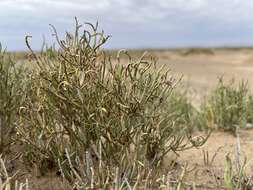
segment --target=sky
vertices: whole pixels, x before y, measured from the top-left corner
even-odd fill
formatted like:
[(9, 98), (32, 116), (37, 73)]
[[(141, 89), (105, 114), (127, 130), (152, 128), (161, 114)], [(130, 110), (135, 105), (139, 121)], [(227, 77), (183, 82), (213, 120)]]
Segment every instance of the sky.
[(9, 50), (26, 50), (24, 38), (27, 34), (33, 36), (31, 43), (32, 47), (36, 50), (40, 49), (44, 35), (48, 44), (52, 44), (54, 40), (51, 35), (52, 31), (48, 24), (53, 24), (57, 29), (58, 33), (62, 35), (67, 31), (73, 31), (75, 22), (74, 17), (76, 16), (80, 23), (90, 22), (95, 23), (98, 21), (101, 31), (103, 29), (111, 37), (105, 47), (108, 48), (157, 48), (180, 47), (213, 46), (253, 46), (253, 0), (0, 0), (0, 43)]

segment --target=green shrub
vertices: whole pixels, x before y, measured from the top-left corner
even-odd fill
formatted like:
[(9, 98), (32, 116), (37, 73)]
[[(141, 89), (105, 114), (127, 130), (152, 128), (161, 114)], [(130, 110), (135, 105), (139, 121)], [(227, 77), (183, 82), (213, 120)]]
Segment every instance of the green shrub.
[[(41, 164), (41, 169), (51, 163), (60, 165), (65, 176), (71, 176), (65, 151), (69, 152), (70, 160), (82, 159), (88, 154), (93, 163), (102, 162), (110, 169), (121, 166), (121, 159), (128, 157), (128, 161), (145, 165), (159, 165), (166, 154), (170, 151), (177, 152), (196, 146), (200, 146), (207, 140), (203, 137), (195, 138), (189, 132), (187, 122), (189, 115), (184, 116), (185, 120), (181, 120), (182, 113), (176, 109), (177, 105), (172, 105), (170, 110), (170, 100), (175, 84), (171, 79), (169, 71), (162, 67), (157, 69), (155, 59), (147, 60), (144, 55), (138, 60), (129, 59), (129, 63), (121, 62), (120, 58), (123, 51), (118, 52), (118, 62), (113, 62), (99, 48), (109, 39), (102, 33), (97, 32), (97, 27), (90, 24), (91, 30), (85, 30), (84, 35), (79, 35), (80, 26), (76, 21), (76, 30), (74, 35), (67, 33), (66, 40), (59, 40), (56, 31), (53, 27), (55, 35), (60, 47), (56, 59), (47, 59), (47, 56), (39, 57), (30, 48), (27, 36), (27, 44), (38, 66), (33, 72), (30, 79), (31, 85), (30, 95), (23, 110), (23, 126), (19, 130), (26, 147), (26, 155), (29, 159)], [(181, 109), (185, 109), (184, 104)]]
[(226, 85), (221, 77), (217, 86), (211, 95), (203, 105), (202, 104), (201, 113), (202, 125), (207, 128), (218, 128), (235, 133), (237, 128), (243, 128), (246, 126), (247, 120), (248, 101), (249, 97), (247, 83), (243, 81), (236, 85), (234, 79), (229, 82)]

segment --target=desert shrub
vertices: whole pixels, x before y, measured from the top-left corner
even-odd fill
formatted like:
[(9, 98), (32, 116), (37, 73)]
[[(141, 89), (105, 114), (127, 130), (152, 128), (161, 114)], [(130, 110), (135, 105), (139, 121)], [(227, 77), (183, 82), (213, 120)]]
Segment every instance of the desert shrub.
[(24, 100), (23, 88), (23, 84), (21, 80), (22, 78), (22, 71), (21, 67), (17, 68), (15, 62), (14, 63), (10, 57), (11, 56), (7, 56), (4, 50), (3, 51), (0, 44), (0, 153), (7, 149), (12, 142), (12, 139), (15, 134), (15, 129), (17, 125), (18, 119), (18, 112), (21, 105)]
[(220, 78), (217, 86), (215, 89), (207, 99), (201, 108), (201, 123), (203, 127), (210, 128), (218, 128), (223, 129), (226, 131), (230, 131), (234, 133), (236, 132), (236, 128), (245, 128), (247, 121), (248, 100), (249, 100), (247, 83), (243, 81), (236, 85), (234, 79), (233, 79), (227, 83), (223, 82), (223, 78)]
[(60, 49), (58, 50), (56, 59), (46, 59), (48, 56), (40, 57), (35, 54), (29, 45), (27, 36), (27, 44), (38, 66), (30, 76), (31, 88), (30, 95), (22, 112), (23, 118), (23, 127), (19, 127), (19, 132), (25, 144), (27, 157), (32, 161), (39, 163), (42, 168), (48, 165), (60, 165), (63, 175), (70, 175), (69, 166), (66, 155), (66, 149), (69, 153), (70, 160), (83, 159), (87, 154), (93, 163), (103, 162), (110, 169), (121, 165), (122, 156), (129, 157), (128, 161), (151, 165), (159, 165), (166, 154), (170, 151), (177, 152), (193, 147), (201, 146), (207, 140), (202, 137), (195, 138), (190, 134), (185, 121), (179, 123), (182, 113), (177, 113), (176, 109), (168, 109), (171, 94), (174, 88), (174, 83), (171, 79), (169, 71), (164, 68), (157, 68), (155, 59), (147, 60), (144, 55), (138, 60), (134, 60), (129, 57), (129, 62), (121, 62), (122, 50), (118, 54), (118, 62), (112, 62), (110, 58), (106, 56), (100, 48), (109, 39), (104, 34), (97, 31), (97, 26), (89, 25), (91, 30), (85, 30), (83, 34), (79, 34), (81, 26), (76, 21), (76, 30), (74, 34), (66, 33), (66, 40), (60, 40), (54, 27), (53, 28)]

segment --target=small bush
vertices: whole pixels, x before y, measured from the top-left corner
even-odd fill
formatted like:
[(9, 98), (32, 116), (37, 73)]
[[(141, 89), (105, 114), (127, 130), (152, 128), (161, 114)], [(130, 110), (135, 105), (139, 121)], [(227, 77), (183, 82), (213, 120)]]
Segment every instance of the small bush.
[[(205, 138), (194, 138), (189, 132), (187, 121), (190, 117), (186, 115), (182, 120), (182, 113), (176, 109), (177, 105), (173, 105), (174, 109), (170, 109), (170, 99), (175, 85), (171, 78), (169, 71), (164, 68), (157, 68), (155, 59), (147, 60), (144, 55), (138, 60), (134, 60), (129, 57), (129, 63), (121, 62), (122, 50), (118, 54), (118, 62), (112, 62), (110, 57), (106, 56), (100, 48), (109, 39), (104, 34), (97, 31), (97, 27), (90, 24), (91, 30), (85, 30), (83, 34), (79, 34), (80, 26), (76, 21), (76, 30), (74, 34), (66, 33), (66, 40), (59, 40), (55, 28), (54, 32), (60, 48), (55, 59), (46, 59), (48, 56), (38, 57), (26, 42), (38, 66), (31, 76), (31, 93), (26, 102), (26, 107), (23, 111), (23, 126), (19, 131), (26, 146), (26, 154), (30, 160), (41, 163), (41, 167), (45, 167), (46, 163), (59, 164), (66, 176), (69, 170), (65, 153), (68, 149), (70, 160), (83, 159), (87, 153), (95, 164), (100, 160), (109, 168), (121, 166), (122, 154), (133, 162), (156, 166), (160, 164), (164, 156), (170, 151), (177, 152), (193, 147), (201, 146), (205, 142)], [(184, 111), (184, 104), (180, 110)]]
[(245, 128), (247, 121), (248, 99), (249, 99), (248, 92), (248, 87), (246, 82), (242, 81), (237, 87), (234, 80), (232, 80), (226, 84), (224, 83), (223, 78), (220, 78), (217, 86), (211, 95), (207, 100), (202, 106), (201, 111), (202, 125), (208, 128), (218, 128), (235, 133), (237, 128)]

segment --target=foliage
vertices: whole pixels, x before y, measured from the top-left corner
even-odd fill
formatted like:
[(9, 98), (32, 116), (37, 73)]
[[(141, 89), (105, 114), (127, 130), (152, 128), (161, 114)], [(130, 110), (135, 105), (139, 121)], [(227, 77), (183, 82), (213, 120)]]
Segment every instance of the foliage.
[(200, 123), (204, 126), (208, 128), (220, 128), (235, 133), (237, 128), (245, 128), (247, 121), (248, 99), (249, 99), (248, 92), (248, 87), (246, 82), (242, 81), (237, 87), (233, 78), (228, 84), (224, 83), (223, 78), (220, 78), (217, 86), (213, 92), (207, 100), (202, 106), (201, 111), (202, 122)]
[[(27, 36), (26, 40), (37, 67), (30, 76), (31, 86), (25, 107), (22, 111), (23, 126), (18, 129), (26, 148), (26, 155), (31, 161), (40, 162), (40, 167), (59, 164), (65, 174), (69, 173), (69, 165), (67, 164), (66, 151), (67, 149), (71, 161), (84, 158), (86, 154), (90, 155), (92, 162), (97, 163), (100, 159), (110, 169), (114, 167), (120, 167), (122, 156), (129, 157), (128, 161), (153, 166), (158, 166), (169, 151), (177, 152), (194, 147), (200, 147), (207, 139), (203, 137), (193, 137), (189, 130), (187, 122), (191, 118), (187, 115), (182, 116), (187, 104), (183, 103), (179, 113), (175, 105), (169, 106), (175, 83), (170, 75), (169, 70), (163, 67), (157, 68), (155, 59), (147, 60), (144, 54), (139, 60), (133, 60), (125, 51), (119, 51), (116, 62), (114, 62), (99, 49), (109, 38), (102, 32), (98, 32), (98, 26), (89, 25), (90, 29), (80, 33), (81, 26), (76, 20), (76, 29), (74, 34), (66, 33), (66, 40), (60, 40), (53, 25), (54, 34), (60, 48), (56, 54), (56, 59), (51, 59), (46, 56), (37, 56), (30, 47)], [(121, 63), (121, 57), (124, 53), (129, 59), (129, 63)]]

